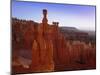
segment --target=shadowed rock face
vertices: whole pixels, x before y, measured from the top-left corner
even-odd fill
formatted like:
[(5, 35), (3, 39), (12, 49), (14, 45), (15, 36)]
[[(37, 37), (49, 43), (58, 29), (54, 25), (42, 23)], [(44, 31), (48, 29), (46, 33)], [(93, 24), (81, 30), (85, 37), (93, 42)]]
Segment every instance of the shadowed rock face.
[[(65, 37), (63, 33), (62, 34), (58, 26), (59, 23), (57, 22), (53, 22), (53, 24), (51, 25), (48, 24), (47, 15), (47, 9), (43, 10), (43, 18), (42, 23), (37, 23), (33, 21), (20, 20), (15, 18), (12, 18), (12, 53), (13, 61), (12, 59), (13, 66), (12, 64), (13, 73), (21, 73), (38, 72), (44, 72), (68, 70), (86, 69), (96, 68), (95, 67), (95, 44), (92, 48), (91, 42), (90, 44), (85, 44), (85, 42), (75, 41), (71, 41)], [(85, 64), (86, 65), (81, 65), (81, 64)]]

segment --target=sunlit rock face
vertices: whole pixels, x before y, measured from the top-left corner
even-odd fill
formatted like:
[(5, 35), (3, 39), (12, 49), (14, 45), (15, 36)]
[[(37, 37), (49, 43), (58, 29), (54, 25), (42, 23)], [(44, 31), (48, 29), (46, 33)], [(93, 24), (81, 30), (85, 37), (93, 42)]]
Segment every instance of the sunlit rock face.
[[(39, 25), (38, 25), (37, 29), (37, 33), (36, 37), (38, 37), (33, 41), (32, 48), (32, 63), (31, 67), (32, 71), (36, 71), (40, 72), (47, 71), (54, 71), (55, 65), (62, 65), (67, 64), (68, 59), (65, 59), (63, 58), (68, 56), (68, 53), (64, 50), (66, 50), (66, 41), (61, 33), (59, 32), (58, 27), (58, 22), (56, 22), (54, 23), (53, 21), (53, 25), (48, 25), (47, 20), (47, 16), (46, 18), (47, 12), (47, 10), (43, 10), (43, 19), (41, 24)], [(58, 47), (57, 44), (57, 40), (58, 42)], [(55, 63), (58, 62), (59, 62), (59, 64)], [(57, 56), (58, 54), (59, 56), (59, 57)]]
[[(63, 33), (60, 31), (59, 26), (59, 22), (53, 22), (52, 25), (48, 24), (47, 14), (48, 14), (46, 9), (44, 9), (43, 12), (43, 18), (42, 23), (37, 23), (33, 21), (21, 20), (14, 18), (12, 18), (12, 58), (12, 72), (15, 73), (22, 73), (39, 72), (49, 72), (54, 71), (71, 70), (90, 69), (95, 68), (95, 63), (96, 58), (95, 51), (95, 44), (91, 44), (91, 42), (87, 43), (86, 44), (83, 40), (82, 42), (79, 40), (69, 40), (73, 38), (73, 37), (69, 39), (68, 35), (70, 34), (69, 31), (66, 38)], [(80, 34), (78, 37), (80, 38), (84, 36)], [(77, 35), (76, 33), (74, 37), (77, 39)], [(87, 34), (86, 35), (87, 37)]]

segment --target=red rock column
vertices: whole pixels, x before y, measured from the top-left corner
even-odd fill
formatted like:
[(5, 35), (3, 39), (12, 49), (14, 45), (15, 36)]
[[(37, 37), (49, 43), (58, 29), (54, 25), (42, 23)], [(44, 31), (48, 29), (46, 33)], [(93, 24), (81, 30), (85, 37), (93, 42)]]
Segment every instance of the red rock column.
[(32, 47), (32, 62), (30, 67), (31, 67), (32, 72), (37, 72), (41, 69), (39, 68), (40, 62), (40, 55), (38, 42), (35, 40), (34, 41)]

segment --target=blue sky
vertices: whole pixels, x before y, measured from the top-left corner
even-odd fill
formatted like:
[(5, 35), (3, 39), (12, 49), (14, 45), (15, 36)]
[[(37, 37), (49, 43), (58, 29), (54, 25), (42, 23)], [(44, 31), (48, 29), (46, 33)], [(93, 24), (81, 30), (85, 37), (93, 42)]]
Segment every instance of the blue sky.
[(55, 21), (59, 22), (59, 26), (64, 26), (75, 27), (79, 29), (86, 30), (95, 30), (95, 6), (80, 5), (64, 4), (47, 3), (31, 2), (27, 2), (13, 1), (12, 4), (12, 17), (16, 17), (20, 19), (33, 20), (40, 23), (42, 19), (43, 15), (42, 17), (42, 11), (43, 9), (47, 9), (48, 11), (48, 23), (52, 24), (53, 21)]

